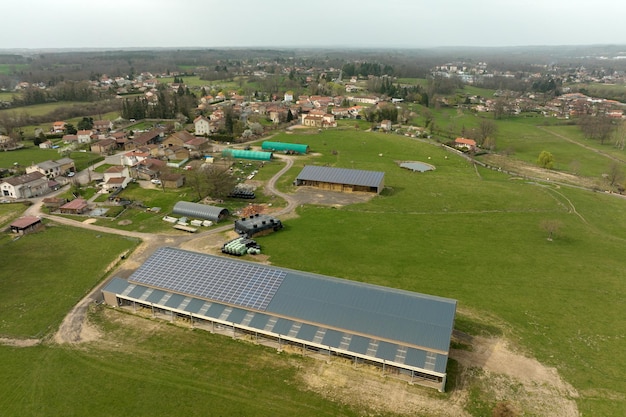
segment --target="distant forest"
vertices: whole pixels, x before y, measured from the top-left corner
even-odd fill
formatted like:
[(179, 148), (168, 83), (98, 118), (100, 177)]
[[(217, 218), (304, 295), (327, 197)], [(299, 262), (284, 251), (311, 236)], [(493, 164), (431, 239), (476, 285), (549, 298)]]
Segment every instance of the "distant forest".
[(491, 70), (531, 73), (556, 65), (562, 70), (584, 66), (587, 70), (626, 71), (626, 59), (607, 59), (616, 56), (626, 58), (626, 46), (568, 46), (560, 47), (470, 48), (402, 49), (237, 49), (166, 49), (143, 50), (55, 51), (48, 50), (0, 51), (0, 89), (12, 90), (18, 82), (41, 83), (50, 87), (65, 81), (97, 80), (103, 74), (113, 77), (131, 77), (141, 72), (160, 74), (171, 72), (192, 72), (203, 76), (207, 79), (225, 79), (232, 73), (242, 74), (242, 68), (256, 68), (270, 73), (278, 67), (290, 66), (335, 68), (342, 69), (348, 62), (375, 62), (380, 64), (381, 73), (402, 78), (426, 78), (433, 67), (449, 62), (464, 62), (468, 63), (487, 62)]

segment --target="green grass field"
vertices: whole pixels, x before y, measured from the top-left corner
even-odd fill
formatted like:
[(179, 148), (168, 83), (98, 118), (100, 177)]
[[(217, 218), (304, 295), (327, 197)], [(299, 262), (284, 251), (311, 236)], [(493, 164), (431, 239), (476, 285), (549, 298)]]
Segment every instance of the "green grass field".
[(11, 262), (3, 262), (0, 283), (0, 308), (3, 312), (3, 318), (0, 322), (0, 334), (10, 335), (16, 337), (41, 337), (56, 328), (69, 309), (105, 276), (105, 267), (125, 252), (135, 246), (137, 242), (116, 236), (51, 224), (43, 232), (22, 237), (16, 241), (4, 235), (0, 242), (0, 257), (6, 260), (15, 259)]
[[(0, 167), (5, 168), (12, 168), (16, 166), (15, 163), (22, 168), (38, 163), (49, 160), (58, 160), (63, 157), (56, 149), (41, 149), (33, 145), (32, 142), (24, 142), (24, 148), (18, 150), (7, 152), (0, 152)], [(91, 164), (95, 163), (101, 158), (99, 155), (89, 152), (71, 152), (69, 157), (74, 160), (77, 171), (85, 169)]]
[[(298, 209), (298, 217), (287, 220), (283, 231), (257, 239), (274, 265), (458, 299), (460, 310), (496, 319), (490, 326), (515, 342), (521, 350), (554, 367), (581, 394), (577, 401), (582, 415), (620, 416), (626, 414), (624, 336), (626, 332), (623, 246), (626, 241), (626, 200), (616, 196), (516, 179), (494, 171), (476, 168), (440, 147), (403, 137), (345, 129), (303, 134), (279, 134), (271, 140), (309, 144), (314, 155), (298, 157), (295, 165), (278, 183), (280, 190), (293, 191), (292, 181), (304, 164), (322, 164), (339, 167), (384, 171), (386, 190), (369, 202), (343, 207), (305, 206)], [(49, 414), (84, 415), (86, 411), (77, 398), (90, 397), (90, 415), (109, 415), (114, 404), (139, 414), (169, 415), (173, 413), (235, 415), (344, 415), (361, 414), (299, 390), (292, 365), (301, 359), (290, 359), (290, 364), (269, 360), (277, 353), (224, 338), (163, 325), (139, 332), (117, 322), (123, 319), (99, 310), (92, 316), (107, 335), (87, 349), (47, 345), (26, 349), (0, 347), (0, 372), (9, 376), (0, 391), (0, 405), (10, 414), (29, 415)], [(95, 271), (84, 272), (86, 282), (56, 310), (43, 302), (32, 315), (37, 325), (21, 323), (20, 303), (32, 303), (28, 296), (39, 275), (23, 278), (21, 257), (4, 256), (3, 268), (12, 268), (9, 276), (19, 276), (21, 280), (0, 283), (11, 290), (0, 291), (1, 310), (14, 309), (0, 333), (31, 335), (46, 329), (74, 303), (79, 295), (101, 278), (104, 262), (93, 259)], [(52, 252), (64, 262), (47, 272), (47, 286), (52, 293), (64, 294), (68, 268), (80, 251), (53, 242), (37, 242), (20, 253)], [(501, 128), (524, 135), (519, 141), (532, 143), (518, 153), (531, 155), (541, 139), (540, 129), (526, 123)], [(436, 166), (435, 172), (415, 173), (399, 168), (397, 161), (426, 161)], [(147, 206), (171, 204), (172, 196), (135, 190)], [(571, 155), (582, 160), (589, 152), (589, 166), (601, 166), (602, 155), (572, 144)], [(561, 223), (555, 239), (549, 242), (541, 224), (548, 219)], [(487, 411), (493, 403), (474, 389), (473, 409)], [(471, 319), (459, 315), (458, 327), (469, 332), (477, 326)], [(33, 240), (5, 241), (0, 250), (20, 242), (25, 245)], [(77, 390), (76, 400), (67, 393), (70, 386)], [(555, 136), (544, 132), (545, 145)], [(150, 230), (150, 219), (145, 219), (145, 230)], [(273, 405), (280, 394), (281, 404)]]
[[(614, 415), (614, 407), (624, 411), (626, 403), (609, 401), (610, 395), (626, 392), (626, 385), (619, 380), (626, 361), (621, 353), (626, 326), (621, 318), (626, 312), (621, 301), (625, 295), (623, 261), (617, 253), (626, 240), (625, 200), (599, 193), (534, 184), (489, 171), (479, 171), (480, 176), (464, 161), (446, 156), (442, 150), (404, 139), (385, 136), (329, 133), (307, 137), (308, 143), (315, 153), (331, 148), (337, 151), (336, 157), (325, 153), (317, 162), (341, 167), (381, 170), (386, 173), (385, 183), (390, 189), (369, 203), (346, 207), (340, 210), (323, 207), (306, 207), (299, 209), (299, 217), (286, 223), (286, 232), (258, 239), (274, 263), (293, 268), (459, 299), (462, 308), (493, 314), (505, 321), (512, 331), (510, 335), (542, 361), (557, 367), (582, 394), (581, 409)], [(438, 167), (433, 173), (417, 174), (402, 170), (395, 165), (396, 160), (425, 160)], [(545, 219), (557, 219), (562, 225), (558, 238), (550, 243), (540, 225)], [(284, 187), (289, 188), (292, 178), (285, 178)]]

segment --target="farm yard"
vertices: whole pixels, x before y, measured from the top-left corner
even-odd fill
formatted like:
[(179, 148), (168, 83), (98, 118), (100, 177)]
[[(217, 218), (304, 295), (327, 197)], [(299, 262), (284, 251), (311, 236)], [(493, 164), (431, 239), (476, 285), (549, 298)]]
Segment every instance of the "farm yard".
[[(617, 195), (572, 188), (536, 178), (513, 176), (473, 165), (465, 159), (438, 146), (402, 136), (347, 130), (303, 134), (301, 141), (310, 145), (311, 155), (291, 157), (294, 165), (276, 184), (287, 195), (315, 194), (300, 200), (295, 216), (286, 218), (283, 232), (257, 238), (265, 253), (259, 260), (290, 268), (457, 299), (460, 305), (455, 328), (465, 334), (505, 341), (515, 353), (537, 358), (542, 365), (554, 368), (573, 388), (559, 393), (562, 401), (575, 401), (582, 415), (615, 415), (616, 410), (626, 410), (626, 402), (619, 394), (626, 391), (620, 370), (626, 369), (623, 357), (624, 306), (623, 262), (616, 254), (626, 238), (625, 200)], [(38, 415), (43, 411), (37, 406), (45, 396), (47, 413), (84, 413), (77, 401), (88, 394), (94, 401), (89, 407), (104, 415), (120, 407), (140, 414), (171, 415), (172, 407), (194, 416), (211, 407), (226, 415), (246, 410), (255, 415), (360, 415), (364, 407), (379, 415), (393, 415), (390, 409), (358, 404), (333, 396), (322, 380), (303, 382), (306, 372), (328, 373), (316, 361), (217, 336), (116, 313), (103, 306), (90, 308), (89, 320), (98, 338), (82, 345), (57, 345), (45, 337), (58, 326), (64, 311), (101, 278), (116, 255), (132, 249), (136, 243), (123, 239), (105, 256), (89, 261), (95, 271), (71, 290), (66, 287), (68, 275), (79, 276), (84, 256), (75, 248), (106, 241), (87, 233), (71, 233), (70, 243), (52, 244), (60, 228), (51, 220), (44, 231), (15, 241), (5, 235), (0, 242), (6, 270), (20, 270), (21, 280), (10, 283), (12, 291), (20, 292), (21, 306), (7, 305), (1, 335), (10, 338), (44, 337), (42, 344), (25, 350), (1, 345), (0, 367), (13, 383), (1, 389), (0, 404), (9, 414)], [(443, 401), (463, 399), (462, 411), (475, 416), (488, 414), (505, 392), (510, 403), (541, 416), (541, 411), (528, 404), (524, 393), (514, 394), (515, 380), (499, 379), (498, 390), (489, 372), (467, 364), (461, 353), (471, 348), (468, 341), (455, 340), (459, 361), (449, 360), (449, 384), (446, 394), (424, 393), (420, 387), (394, 386), (396, 391)], [(327, 201), (323, 193), (295, 187), (292, 182), (306, 163), (385, 172), (385, 188), (380, 195), (364, 199)], [(8, 254), (19, 252), (33, 256), (44, 246), (61, 270), (47, 273), (45, 291), (57, 295), (41, 303), (42, 290), (33, 291), (43, 273)], [(601, 168), (604, 156), (573, 145), (574, 157)], [(437, 169), (422, 173), (401, 169), (397, 161), (427, 161)], [(220, 238), (199, 236), (184, 247), (218, 249)], [(282, 165), (274, 162), (254, 180), (264, 182)], [(542, 225), (547, 221), (558, 221), (559, 227), (551, 241)], [(198, 395), (193, 407), (182, 399), (191, 387)], [(436, 415), (433, 409), (421, 409), (416, 405), (400, 411)], [(278, 134), (273, 140), (294, 141), (295, 134)], [(148, 200), (150, 190), (137, 189), (138, 199)], [(243, 398), (238, 392), (244, 388), (257, 394)], [(133, 228), (141, 228), (141, 217), (135, 217)], [(576, 141), (580, 139), (561, 129), (560, 133)], [(47, 358), (31, 367), (34, 357)], [(65, 394), (67, 386), (73, 386), (73, 395)], [(152, 382), (138, 389), (139, 380)], [(120, 403), (109, 402), (113, 392)], [(24, 208), (11, 204), (16, 213)], [(54, 377), (58, 384), (46, 383)]]

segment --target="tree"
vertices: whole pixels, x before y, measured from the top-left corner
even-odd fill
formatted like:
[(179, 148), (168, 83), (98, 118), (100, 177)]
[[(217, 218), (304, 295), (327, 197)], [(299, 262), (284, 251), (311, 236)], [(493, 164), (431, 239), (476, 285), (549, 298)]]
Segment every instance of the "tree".
[(583, 133), (587, 138), (599, 140), (602, 145), (611, 135), (616, 127), (612, 120), (609, 116), (602, 114), (598, 114), (596, 115), (587, 115), (580, 118), (578, 123)]
[(540, 225), (542, 229), (543, 230), (548, 233), (547, 241), (552, 241), (561, 228), (562, 224), (559, 220), (551, 219), (549, 220), (543, 220)]
[(80, 130), (91, 130), (93, 127), (93, 122), (94, 122), (92, 117), (83, 117), (77, 124), (77, 129)]
[(613, 161), (609, 166), (606, 176), (607, 181), (608, 181), (610, 186), (612, 187), (624, 181), (625, 177), (624, 172), (622, 169), (622, 165), (616, 161)]
[(73, 135), (74, 135), (77, 133), (77, 129), (75, 128), (73, 124), (69, 123), (68, 122), (65, 126), (65, 128), (66, 134)]
[(481, 118), (477, 130), (476, 140), (478, 145), (481, 146), (489, 139), (494, 139), (497, 132), (497, 126), (492, 120)]
[(231, 193), (236, 184), (236, 180), (232, 175), (228, 167), (215, 164), (205, 164), (197, 168), (187, 172), (187, 182), (195, 191), (199, 199), (209, 196), (214, 199), (222, 199)]
[(554, 164), (554, 157), (551, 152), (546, 151), (542, 151), (539, 156), (537, 160), (537, 164), (541, 167), (547, 169), (552, 169), (552, 168)]
[(207, 182), (207, 191), (208, 195), (215, 199), (220, 199), (229, 195), (232, 191), (236, 184), (236, 179), (231, 174), (230, 169), (213, 164), (208, 164), (202, 169)]

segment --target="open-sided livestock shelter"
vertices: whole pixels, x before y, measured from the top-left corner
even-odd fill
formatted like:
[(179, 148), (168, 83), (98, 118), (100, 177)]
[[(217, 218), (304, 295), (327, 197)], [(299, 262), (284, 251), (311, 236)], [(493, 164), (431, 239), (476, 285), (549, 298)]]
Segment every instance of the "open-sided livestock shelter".
[(328, 167), (321, 166), (307, 165), (302, 170), (295, 180), (296, 186), (311, 186), (334, 191), (349, 192), (358, 191), (380, 193), (384, 187), (384, 172)]
[(155, 317), (173, 320), (182, 319), (198, 328), (229, 333), (233, 337), (243, 336), (273, 344), (280, 349), (286, 345), (295, 346), (305, 352), (316, 352), (323, 355), (347, 358), (357, 364), (364, 363), (381, 367), (385, 374), (420, 383), (443, 390), (445, 386), (446, 369), (456, 309), (454, 300), (239, 260), (165, 247), (159, 249), (127, 279), (113, 278), (102, 290), (105, 302), (110, 305), (147, 312)]

